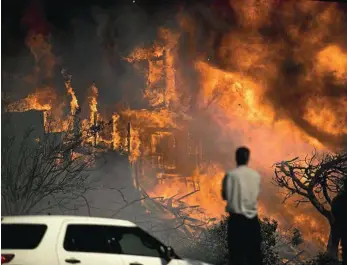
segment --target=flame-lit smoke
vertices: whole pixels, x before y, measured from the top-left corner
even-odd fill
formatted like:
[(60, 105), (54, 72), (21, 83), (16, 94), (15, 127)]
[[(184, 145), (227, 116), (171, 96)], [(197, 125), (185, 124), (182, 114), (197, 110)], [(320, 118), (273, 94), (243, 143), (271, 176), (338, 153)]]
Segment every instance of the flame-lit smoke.
[(34, 56), (37, 65), (34, 73), (33, 80), (36, 80), (39, 76), (40, 72), (42, 72), (43, 77), (48, 79), (52, 77), (53, 75), (54, 66), (56, 65), (56, 59), (52, 52), (52, 46), (49, 42), (46, 36), (41, 34), (37, 34), (32, 32), (29, 32), (26, 38), (26, 43), (29, 48)]
[(45, 17), (43, 9), (40, 0), (32, 0), (29, 5), (29, 7), (24, 15), (22, 19), (22, 25), (26, 28), (27, 32), (25, 42), (34, 57), (36, 64), (33, 75), (27, 78), (28, 81), (36, 82), (40, 80), (40, 78), (45, 80), (49, 80), (53, 77), (54, 68), (57, 62), (56, 58), (52, 51), (52, 45), (50, 41), (50, 26), (47, 21)]

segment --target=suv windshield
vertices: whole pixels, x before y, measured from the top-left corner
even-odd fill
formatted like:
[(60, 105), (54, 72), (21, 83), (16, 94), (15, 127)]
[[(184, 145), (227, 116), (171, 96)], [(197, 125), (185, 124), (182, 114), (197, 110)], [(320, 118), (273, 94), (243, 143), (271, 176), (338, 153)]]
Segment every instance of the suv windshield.
[(47, 229), (47, 226), (43, 224), (1, 224), (1, 249), (34, 249), (38, 246), (42, 239)]

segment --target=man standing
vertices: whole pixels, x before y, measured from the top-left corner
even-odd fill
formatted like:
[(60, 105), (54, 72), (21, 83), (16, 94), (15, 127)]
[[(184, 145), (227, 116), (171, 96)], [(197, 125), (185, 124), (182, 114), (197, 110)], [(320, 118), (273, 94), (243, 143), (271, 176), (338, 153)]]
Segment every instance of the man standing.
[(261, 176), (255, 171), (247, 166), (250, 155), (250, 150), (245, 147), (241, 147), (236, 150), (236, 158), (237, 168), (229, 172), (227, 172), (224, 178), (222, 188), (222, 198), (227, 201), (226, 211), (231, 215), (228, 222), (228, 236), (229, 258), (229, 264), (236, 265), (262, 265), (260, 223), (258, 217), (257, 206), (257, 202), (260, 190)]
[(338, 230), (337, 235), (338, 236), (337, 241), (341, 241), (342, 251), (342, 263), (343, 265), (347, 265), (347, 177), (344, 177), (343, 189), (340, 194), (339, 194), (333, 199), (332, 204), (332, 212), (335, 219), (337, 230)]

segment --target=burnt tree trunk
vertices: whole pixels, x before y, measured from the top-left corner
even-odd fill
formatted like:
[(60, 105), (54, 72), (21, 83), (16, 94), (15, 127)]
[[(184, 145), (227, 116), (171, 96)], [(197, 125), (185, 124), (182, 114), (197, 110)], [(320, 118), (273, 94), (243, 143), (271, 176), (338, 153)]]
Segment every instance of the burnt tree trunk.
[(330, 257), (337, 259), (338, 257), (338, 249), (340, 238), (339, 227), (338, 229), (337, 223), (333, 220), (329, 220), (329, 224), (330, 228), (329, 237), (327, 245), (327, 252)]

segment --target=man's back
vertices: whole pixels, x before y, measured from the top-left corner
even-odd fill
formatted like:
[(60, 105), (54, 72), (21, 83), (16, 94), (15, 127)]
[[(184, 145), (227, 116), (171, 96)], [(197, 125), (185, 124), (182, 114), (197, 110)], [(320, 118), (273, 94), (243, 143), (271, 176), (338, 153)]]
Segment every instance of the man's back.
[(226, 211), (230, 213), (241, 214), (248, 218), (254, 218), (257, 214), (257, 200), (259, 195), (260, 189), (261, 178), (259, 174), (254, 170), (244, 165), (243, 165), (227, 173), (224, 181), (225, 189), (225, 193), (227, 204)]
[[(338, 229), (342, 247), (342, 254), (343, 264), (347, 264), (347, 192), (345, 191), (335, 197), (332, 202), (332, 212), (335, 218), (336, 225)], [(345, 184), (345, 189), (347, 188), (347, 184)]]
[(231, 215), (228, 221), (228, 238), (229, 260), (229, 264), (236, 265), (258, 265), (262, 264), (261, 244), (261, 230), (257, 212), (257, 201), (260, 190), (260, 175), (254, 170), (247, 166), (250, 156), (250, 150), (246, 147), (240, 147), (236, 150), (235, 157), (237, 168), (226, 173), (222, 186), (222, 198), (227, 201), (226, 211)]

